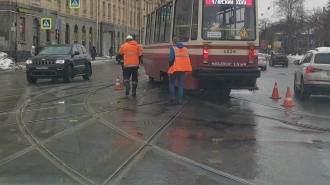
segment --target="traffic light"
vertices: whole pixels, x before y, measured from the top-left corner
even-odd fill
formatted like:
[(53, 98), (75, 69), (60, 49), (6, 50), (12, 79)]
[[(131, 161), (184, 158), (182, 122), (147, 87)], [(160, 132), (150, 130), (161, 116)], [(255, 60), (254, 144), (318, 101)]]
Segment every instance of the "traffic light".
[(55, 32), (56, 36), (56, 39), (59, 39), (59, 30), (57, 28)]

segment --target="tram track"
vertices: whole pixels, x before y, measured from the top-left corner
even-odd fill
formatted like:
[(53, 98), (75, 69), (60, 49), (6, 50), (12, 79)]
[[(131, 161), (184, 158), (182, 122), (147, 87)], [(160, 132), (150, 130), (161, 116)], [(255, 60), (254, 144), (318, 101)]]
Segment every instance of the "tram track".
[(175, 158), (202, 169), (230, 179), (234, 181), (238, 182), (242, 184), (254, 184), (252, 183), (240, 178), (226, 173), (197, 162), (174, 153), (156, 146), (154, 142), (158, 140), (156, 139), (161, 136), (163, 133), (184, 110), (188, 107), (190, 103), (195, 97), (192, 97), (183, 105), (166, 121), (162, 125), (145, 141), (135, 137), (103, 119), (97, 119), (102, 123), (114, 130), (120, 134), (121, 134), (143, 145), (136, 151), (103, 183), (103, 185), (110, 184), (115, 184), (135, 165), (146, 153), (149, 149), (154, 149), (158, 151), (167, 155)]
[[(87, 82), (76, 84), (70, 84), (62, 86), (63, 85), (55, 86), (43, 86), (39, 88), (45, 88), (49, 87), (56, 92), (66, 90), (73, 88), (76, 88), (71, 90), (83, 89), (87, 87), (82, 88), (78, 88), (81, 86), (88, 85), (92, 83), (98, 83), (101, 81), (109, 80), (112, 81), (116, 78), (107, 78), (109, 79), (105, 79), (96, 81)], [(38, 94), (43, 92), (45, 93), (49, 92), (50, 89), (41, 89), (43, 90), (38, 90), (31, 92), (18, 94), (5, 96), (1, 96), (0, 99), (3, 99), (15, 97), (24, 97), (30, 95), (34, 95), (34, 94), (38, 95)], [(92, 88), (106, 86), (110, 84), (102, 84), (100, 85), (96, 85), (88, 87), (86, 88)], [(20, 88), (18, 89), (12, 89), (14, 90), (18, 90), (22, 89)], [(28, 88), (21, 88), (25, 90)], [(28, 89), (29, 90), (34, 90), (32, 89)], [(10, 91), (12, 90), (7, 90)]]
[[(42, 104), (54, 102), (54, 101), (63, 99), (64, 98), (71, 97), (77, 95), (85, 94), (87, 93), (85, 90), (84, 92), (80, 92), (67, 95), (63, 96), (57, 97), (53, 99), (46, 100), (33, 103), (27, 105), (27, 107)], [(56, 89), (52, 88), (38, 93), (36, 96), (41, 93), (46, 94), (52, 92), (59, 92), (67, 89)], [(103, 84), (105, 85), (100, 85), (91, 87), (87, 87), (88, 89), (91, 88), (100, 87), (100, 89), (108, 87), (112, 87), (116, 84)], [(18, 108), (12, 108), (14, 109), (9, 109), (4, 111), (0, 111), (0, 114), (14, 113), (17, 109)], [(150, 85), (146, 86), (142, 86), (138, 88), (149, 87), (150, 87)], [(86, 85), (87, 84), (82, 84), (78, 86)], [(91, 91), (95, 89), (93, 89), (88, 90)], [(71, 104), (67, 104), (65, 105), (69, 105)], [(76, 90), (75, 88), (74, 90)], [(77, 105), (79, 105), (78, 103)]]
[[(235, 109), (227, 108), (222, 107), (213, 103), (208, 102), (204, 100), (196, 99), (199, 101), (215, 108), (225, 111), (236, 113), (243, 115), (251, 116), (252, 115), (258, 117), (267, 119), (282, 122), (280, 123), (286, 124), (291, 126), (295, 126), (301, 128), (310, 129), (318, 131), (321, 131), (330, 132), (330, 126), (329, 128), (321, 127), (310, 125), (300, 123), (272, 117), (262, 115), (257, 113), (249, 112), (244, 111)], [(291, 110), (283, 109), (277, 107), (269, 106), (265, 106), (271, 108), (272, 108), (285, 112), (289, 111), (295, 113)], [(325, 118), (317, 115), (315, 115), (317, 116), (313, 116), (317, 118), (330, 119), (326, 117)], [(299, 116), (300, 115), (305, 115), (300, 112)], [(314, 117), (312, 116), (314, 115), (309, 115), (310, 117)], [(253, 103), (255, 102), (251, 102), (249, 103)], [(256, 103), (254, 104), (259, 104), (257, 103)]]
[[(175, 113), (150, 136), (147, 141), (143, 141), (137, 138), (115, 126), (106, 122), (102, 117), (109, 113), (125, 107), (131, 104), (132, 100), (126, 103), (110, 110), (107, 110), (92, 112), (88, 105), (90, 97), (99, 91), (108, 87), (103, 87), (99, 89), (92, 89), (86, 96), (83, 103), (78, 104), (83, 104), (89, 113), (87, 114), (83, 114), (57, 117), (53, 118), (36, 120), (24, 122), (22, 113), (26, 111), (23, 110), (29, 105), (29, 102), (23, 104), (23, 106), (19, 108), (18, 113), (20, 115), (17, 121), (21, 131), (30, 142), (33, 145), (25, 149), (10, 156), (5, 159), (0, 161), (0, 165), (16, 158), (32, 150), (36, 149), (52, 163), (64, 172), (82, 184), (95, 184), (79, 173), (70, 168), (47, 149), (44, 145), (64, 135), (71, 133), (87, 126), (97, 120), (119, 133), (133, 140), (142, 144), (142, 146), (123, 163), (103, 184), (110, 184), (117, 181), (135, 164), (139, 161), (146, 151), (153, 149), (180, 160), (205, 170), (222, 176), (244, 184), (251, 184), (251, 183), (239, 178), (207, 166), (184, 157), (158, 147), (153, 143), (172, 123), (190, 103), (193, 98), (191, 98)], [(40, 122), (48, 120), (65, 119), (71, 117), (83, 116), (90, 115), (94, 117), (76, 125), (58, 133), (51, 137), (39, 142), (27, 128), (25, 124)], [(134, 106), (144, 106), (167, 101), (167, 99), (163, 99), (155, 101), (138, 104)], [(144, 97), (156, 91), (149, 91), (142, 96), (135, 99), (136, 100)]]
[[(31, 151), (36, 149), (47, 159), (64, 172), (82, 184), (95, 184), (65, 164), (48, 150), (44, 145), (49, 142), (53, 141), (53, 140), (58, 138), (63, 135), (73, 132), (82, 128), (92, 123), (97, 119), (94, 118), (99, 118), (109, 113), (119, 109), (128, 105), (133, 101), (140, 99), (150, 94), (155, 91), (151, 91), (146, 93), (141, 96), (136, 98), (131, 101), (117, 107), (113, 109), (105, 111), (92, 113), (88, 114), (94, 117), (83, 122), (78, 125), (71, 127), (53, 136), (42, 141), (38, 141), (28, 129), (25, 125), (31, 122), (24, 122), (22, 114), (24, 112), (24, 108), (27, 107), (30, 101), (28, 99), (16, 112), (16, 119), (17, 124), (14, 124), (20, 128), (22, 134), (26, 137), (31, 144), (31, 146), (26, 148), (7, 157), (1, 160), (0, 161), (0, 165), (19, 157)], [(107, 87), (102, 87), (102, 88), (91, 91), (86, 97), (88, 97)], [(52, 119), (63, 119), (66, 117), (57, 117)], [(85, 98), (84, 104), (89, 99)], [(104, 113), (97, 116), (94, 115)], [(12, 126), (7, 124), (4, 126)], [(30, 121), (34, 123), (37, 121)], [(46, 120), (51, 120), (50, 118)], [(150, 104), (153, 102), (149, 103)], [(85, 115), (87, 114), (82, 114)], [(73, 116), (68, 116), (71, 117)]]
[[(87, 83), (79, 84), (71, 84), (63, 86), (56, 87), (50, 86), (48, 87), (54, 87), (50, 89), (43, 89), (39, 91), (31, 92), (31, 94), (37, 94), (34, 96), (36, 96), (41, 93), (42, 93), (46, 94), (52, 92), (50, 91), (59, 92), (74, 87), (75, 89), (72, 90), (81, 89), (86, 89), (98, 87), (106, 87), (106, 86), (110, 87), (115, 85), (104, 84), (93, 86), (78, 88), (76, 88), (81, 86), (90, 84), (90, 82), (85, 82)], [(84, 94), (79, 92), (80, 93), (76, 93), (60, 97), (56, 98), (56, 99), (46, 100), (41, 102), (37, 102), (33, 104), (29, 104), (28, 106), (39, 105), (37, 104), (47, 103), (52, 101), (56, 101), (57, 99), (69, 97), (72, 96), (82, 94)], [(11, 108), (13, 109), (3, 110), (5, 111), (0, 111), (0, 114), (7, 113), (13, 113), (18, 109), (16, 108)], [(107, 80), (112, 79), (111, 81), (115, 80), (117, 78), (108, 78), (102, 80), (92, 81), (92, 83), (94, 82)], [(146, 87), (150, 86), (149, 85), (147, 86), (141, 86), (138, 88)], [(0, 98), (0, 99), (4, 99), (9, 97), (3, 97), (5, 98)], [(146, 77), (141, 78), (144, 79), (146, 79)], [(59, 89), (62, 88), (64, 89)], [(15, 90), (14, 88), (13, 90)], [(16, 96), (15, 94), (14, 96)]]

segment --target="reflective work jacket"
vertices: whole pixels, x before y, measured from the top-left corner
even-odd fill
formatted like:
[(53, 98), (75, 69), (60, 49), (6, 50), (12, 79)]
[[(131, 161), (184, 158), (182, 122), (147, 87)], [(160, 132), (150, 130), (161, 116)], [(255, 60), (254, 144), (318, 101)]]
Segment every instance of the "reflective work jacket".
[(127, 67), (138, 67), (139, 65), (139, 57), (142, 56), (142, 51), (139, 45), (134, 41), (131, 41), (124, 43), (121, 47), (118, 54), (123, 55), (124, 64), (124, 68)]
[(186, 47), (181, 48), (175, 47), (173, 46), (174, 51), (175, 55), (175, 59), (173, 64), (168, 71), (168, 74), (172, 74), (175, 72), (191, 72), (192, 70), (191, 62), (190, 61), (189, 54)]

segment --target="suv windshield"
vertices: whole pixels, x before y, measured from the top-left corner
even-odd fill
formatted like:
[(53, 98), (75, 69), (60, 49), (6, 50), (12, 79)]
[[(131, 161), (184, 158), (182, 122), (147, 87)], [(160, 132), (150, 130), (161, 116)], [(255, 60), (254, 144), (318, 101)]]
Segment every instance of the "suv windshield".
[(202, 36), (204, 40), (256, 40), (256, 25), (255, 21), (256, 17), (255, 6), (255, 0), (244, 0), (246, 1), (238, 0), (228, 0), (224, 1), (206, 0), (203, 5), (203, 17)]
[(69, 55), (71, 52), (71, 46), (49, 46), (45, 47), (43, 50), (42, 49), (38, 55)]
[(330, 64), (330, 54), (316, 54), (315, 56), (314, 63), (319, 64)]

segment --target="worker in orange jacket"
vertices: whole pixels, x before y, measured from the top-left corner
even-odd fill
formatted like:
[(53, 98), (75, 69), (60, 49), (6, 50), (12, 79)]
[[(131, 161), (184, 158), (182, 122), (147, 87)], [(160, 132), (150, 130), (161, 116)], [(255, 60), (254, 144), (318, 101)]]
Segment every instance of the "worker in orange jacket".
[(170, 102), (175, 102), (175, 92), (174, 83), (177, 78), (178, 86), (178, 96), (177, 103), (181, 105), (183, 98), (183, 85), (185, 72), (191, 72), (192, 70), (191, 62), (190, 61), (189, 54), (186, 47), (184, 47), (182, 43), (179, 42), (179, 38), (178, 37), (174, 37), (172, 41), (174, 45), (170, 48), (169, 59), (169, 63), (170, 67), (168, 71), (169, 77), (170, 100)]
[(126, 39), (126, 41), (121, 47), (119, 50), (119, 55), (123, 56), (123, 62), (124, 60), (123, 67), (123, 74), (124, 82), (126, 89), (126, 93), (125, 91), (126, 96), (128, 96), (130, 91), (130, 79), (132, 75), (132, 96), (136, 98), (136, 91), (138, 84), (138, 77), (139, 61), (140, 61), (143, 54), (143, 53), (140, 46), (138, 45), (136, 41), (134, 41), (132, 36), (128, 35)]

